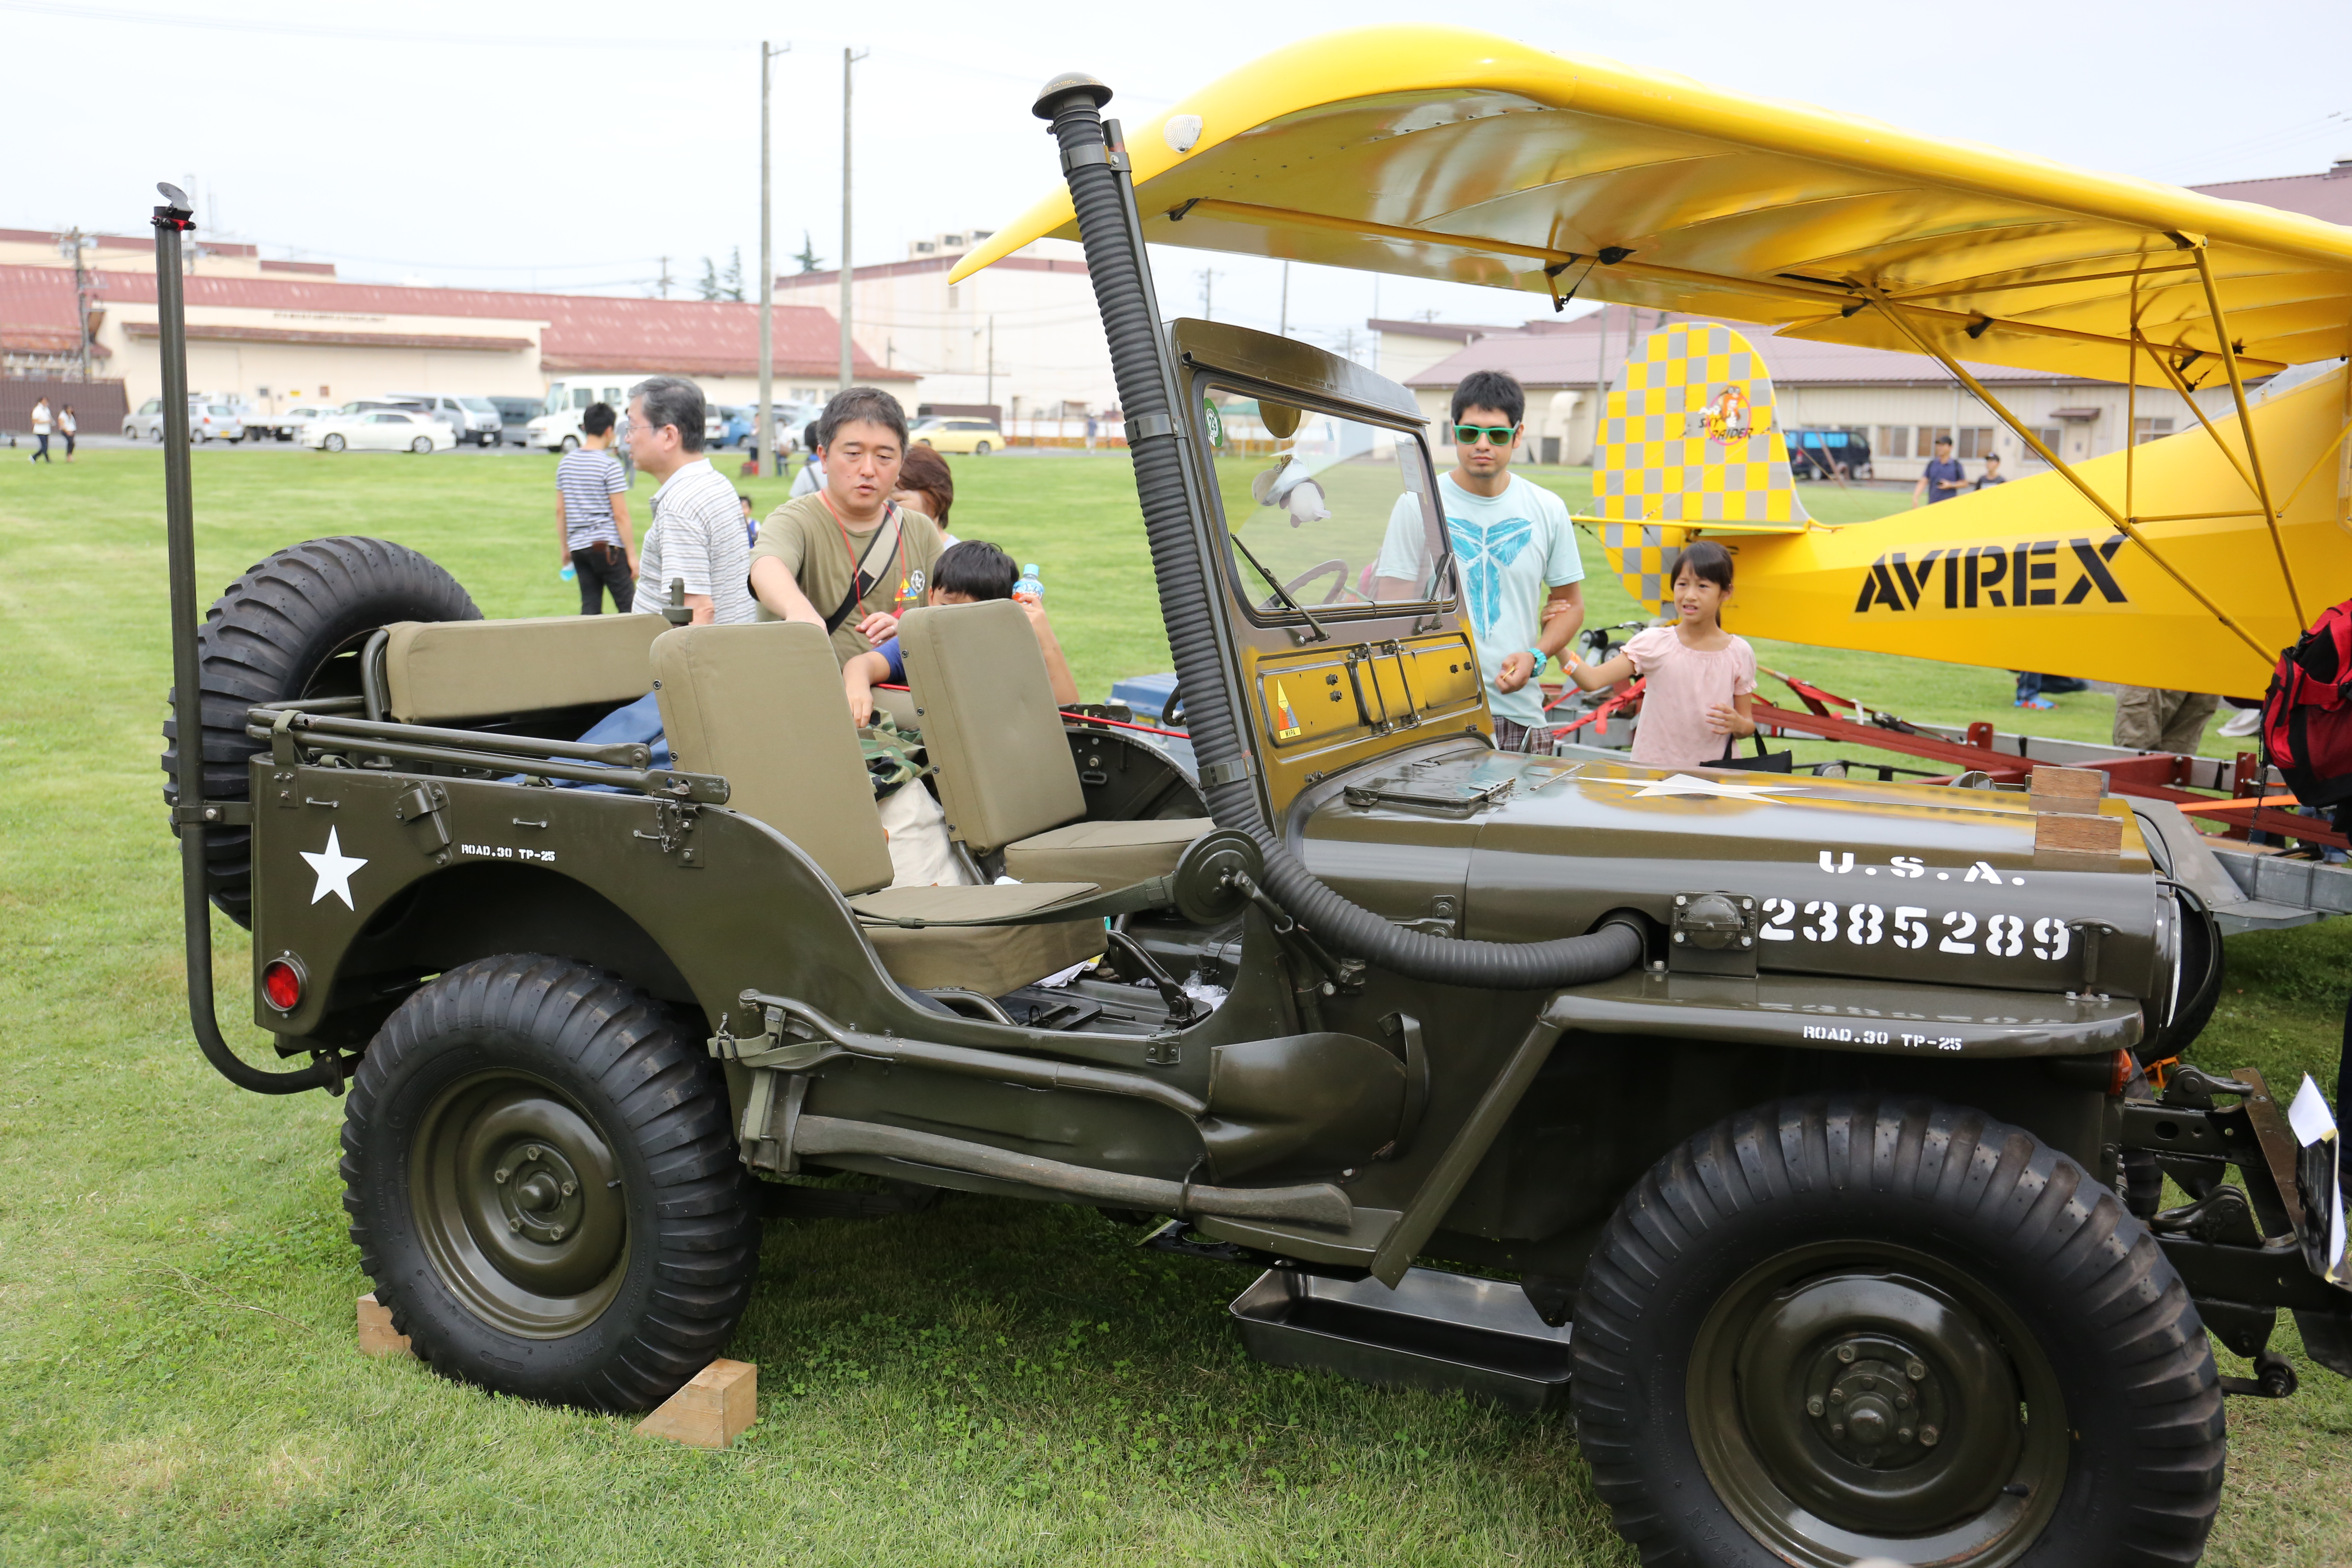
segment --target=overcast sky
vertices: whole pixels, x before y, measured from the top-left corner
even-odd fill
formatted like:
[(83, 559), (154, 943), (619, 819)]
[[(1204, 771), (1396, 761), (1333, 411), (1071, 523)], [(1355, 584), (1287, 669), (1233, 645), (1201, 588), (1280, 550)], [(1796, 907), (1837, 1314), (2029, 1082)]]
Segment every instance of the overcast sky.
[[(1049, 140), (1027, 110), (1036, 85), (1065, 68), (1092, 70), (1118, 93), (1110, 112), (1141, 116), (1271, 48), (1336, 27), (1431, 18), (1428, 3), (1164, 5), (898, 3), (831, 7), (423, 0), (365, 8), (308, 0), (0, 1), (0, 52), (10, 60), (0, 226), (138, 230), (160, 177), (194, 184), (205, 232), (262, 244), (265, 254), (334, 260), (347, 279), (646, 293), (665, 255), (682, 287), (739, 246), (755, 280), (758, 240), (758, 37), (793, 45), (774, 65), (777, 267), (809, 237), (828, 267), (839, 255), (842, 47), (872, 50), (856, 68), (856, 262), (903, 259), (908, 239), (1010, 220), (1058, 178)], [(1546, 48), (1601, 56), (2098, 168), (2185, 184), (2318, 171), (2352, 153), (2352, 85), (2337, 5), (2275, 2), (2232, 12), (2171, 0), (2082, 5), (1999, 0), (1917, 11), (1785, 0), (1774, 6), (1521, 5), (1446, 16)], [(1214, 268), (1216, 317), (1272, 328), (1279, 268), (1250, 258), (1159, 255), (1162, 307), (1197, 314), (1200, 267)], [(1381, 314), (1510, 321), (1530, 313), (1528, 296), (1390, 278), (1377, 284)], [(1370, 275), (1299, 268), (1292, 278), (1292, 322), (1328, 340), (1373, 311)]]

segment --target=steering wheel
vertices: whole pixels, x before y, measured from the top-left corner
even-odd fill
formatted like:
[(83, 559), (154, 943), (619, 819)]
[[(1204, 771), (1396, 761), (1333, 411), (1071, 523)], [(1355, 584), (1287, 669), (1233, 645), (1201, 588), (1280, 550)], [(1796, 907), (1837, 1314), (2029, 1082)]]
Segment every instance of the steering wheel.
[(1327, 574), (1334, 576), (1333, 586), (1318, 603), (1326, 605), (1335, 603), (1348, 591), (1349, 566), (1346, 561), (1334, 558), (1319, 563), (1284, 584), (1284, 593), (1295, 600), (1301, 599), (1299, 590), (1308, 584)]

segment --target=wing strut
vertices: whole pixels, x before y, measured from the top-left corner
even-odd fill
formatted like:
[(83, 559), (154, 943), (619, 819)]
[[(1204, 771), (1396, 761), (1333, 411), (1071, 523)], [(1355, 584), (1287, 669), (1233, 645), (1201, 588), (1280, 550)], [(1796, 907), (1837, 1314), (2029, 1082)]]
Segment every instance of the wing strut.
[(2161, 555), (2134, 524), (2132, 521), (2116, 510), (1957, 361), (1914, 327), (1903, 308), (1890, 301), (1882, 290), (1869, 284), (1856, 285), (1885, 316), (1924, 353), (1937, 360), (2014, 432), (2028, 447), (2058, 472), (2119, 530), (2138, 545), (2172, 579), (2251, 648), (2265, 666), (2274, 662), (2276, 656)]
[(2279, 529), (2280, 517), (2272, 501), (2247, 404), (2240, 366), (2211, 269), (2208, 247), (2200, 239), (2192, 251), (2231, 387), (2252, 472), (2252, 484), (2263, 510), (2264, 521), (2284, 583), (2297, 628), (2307, 625)]

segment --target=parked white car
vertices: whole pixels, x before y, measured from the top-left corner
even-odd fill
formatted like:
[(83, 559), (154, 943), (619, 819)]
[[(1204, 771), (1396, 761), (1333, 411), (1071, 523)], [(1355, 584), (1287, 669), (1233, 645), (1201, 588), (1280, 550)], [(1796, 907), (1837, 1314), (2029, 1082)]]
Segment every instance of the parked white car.
[(302, 438), (308, 447), (332, 452), (350, 450), (404, 450), (419, 454), (455, 449), (458, 437), (446, 424), (430, 416), (404, 410), (377, 408), (355, 414), (341, 414), (314, 421), (307, 426)]
[(257, 439), (272, 435), (280, 442), (299, 438), (309, 422), (337, 414), (337, 405), (299, 403), (275, 414), (264, 415), (248, 409), (243, 416), (247, 437)]

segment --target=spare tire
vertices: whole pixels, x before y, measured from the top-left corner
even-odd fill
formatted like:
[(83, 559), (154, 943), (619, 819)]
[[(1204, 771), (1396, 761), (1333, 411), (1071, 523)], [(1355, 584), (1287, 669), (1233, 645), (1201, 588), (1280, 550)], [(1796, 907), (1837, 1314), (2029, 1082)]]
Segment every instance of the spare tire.
[[(373, 631), (399, 621), (480, 620), (481, 614), (463, 587), (445, 569), (415, 550), (380, 540), (348, 536), (314, 540), (280, 551), (244, 573), (213, 605), (197, 636), (203, 708), (204, 797), (209, 801), (244, 801), (248, 795), (247, 758), (265, 748), (244, 732), (248, 708), (290, 699), (361, 694), (360, 653)], [(242, 826), (211, 828), (206, 835), (207, 889), (216, 908), (241, 926), (250, 926), (250, 832)], [(165, 799), (176, 805), (177, 713), (164, 725)]]

